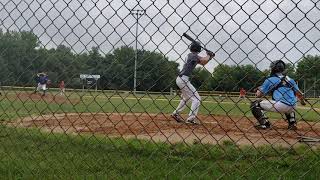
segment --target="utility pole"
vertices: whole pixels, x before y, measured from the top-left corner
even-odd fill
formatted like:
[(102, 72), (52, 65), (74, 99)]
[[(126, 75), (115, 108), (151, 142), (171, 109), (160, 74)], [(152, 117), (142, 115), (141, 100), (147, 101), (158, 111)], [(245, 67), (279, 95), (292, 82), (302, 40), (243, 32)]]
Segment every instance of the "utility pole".
[(316, 87), (317, 79), (317, 74), (316, 74), (314, 82), (314, 98), (318, 97), (317, 96), (317, 91)]
[(135, 50), (136, 48), (135, 55), (134, 72), (134, 85), (133, 89), (135, 95), (136, 93), (136, 86), (137, 72), (137, 68), (138, 52), (138, 30), (139, 22), (139, 18), (147, 12), (144, 10), (135, 9), (131, 9), (131, 16), (132, 14), (135, 18), (136, 20), (136, 25), (135, 42)]

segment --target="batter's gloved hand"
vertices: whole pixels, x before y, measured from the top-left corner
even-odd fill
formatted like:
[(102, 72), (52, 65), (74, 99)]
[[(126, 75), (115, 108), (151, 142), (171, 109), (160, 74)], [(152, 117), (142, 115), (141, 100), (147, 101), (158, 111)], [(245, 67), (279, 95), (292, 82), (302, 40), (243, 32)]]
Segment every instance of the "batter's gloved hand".
[(210, 58), (213, 58), (215, 55), (216, 54), (210, 51), (205, 52), (208, 53), (206, 54), (210, 56)]

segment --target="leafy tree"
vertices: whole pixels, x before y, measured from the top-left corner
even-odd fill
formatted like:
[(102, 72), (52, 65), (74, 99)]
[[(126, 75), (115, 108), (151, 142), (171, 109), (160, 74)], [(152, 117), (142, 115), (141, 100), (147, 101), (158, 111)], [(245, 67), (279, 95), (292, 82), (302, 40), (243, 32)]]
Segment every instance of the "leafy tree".
[(320, 87), (320, 82), (319, 84), (320, 78), (320, 71), (319, 73), (320, 67), (320, 56), (316, 55), (314, 56), (308, 55), (300, 60), (297, 65), (297, 69), (296, 73), (297, 79), (299, 82), (299, 84), (305, 84), (305, 85), (307, 89), (314, 88), (314, 90), (318, 90)]
[(31, 82), (32, 76), (33, 73), (31, 69), (33, 61), (36, 57), (36, 48), (39, 44), (38, 39), (33, 33), (29, 32), (11, 32), (9, 31), (4, 33), (0, 30), (0, 52), (1, 60), (3, 64), (1, 70), (9, 72), (4, 77), (0, 77), (0, 81), (5, 82), (11, 83), (13, 85), (25, 85)]
[(134, 69), (134, 65), (135, 51), (132, 47), (123, 46), (123, 47), (115, 49), (113, 52), (113, 56), (110, 69), (109, 67), (108, 69), (112, 76), (110, 80), (113, 88), (117, 89), (126, 90), (132, 90), (133, 88)]
[[(142, 50), (138, 50), (137, 55), (138, 55), (137, 66), (137, 90), (143, 90), (156, 91), (167, 90), (172, 87), (175, 81), (176, 75), (178, 71), (178, 64), (169, 60), (168, 58), (159, 53)], [(112, 75), (110, 78), (112, 82), (108, 81), (112, 88), (116, 87), (120, 89), (132, 90), (133, 88), (134, 63), (135, 59), (135, 51), (133, 48), (124, 46), (115, 50), (113, 54), (108, 56), (108, 60), (110, 67), (108, 73)]]
[(296, 79), (296, 75), (295, 68), (294, 64), (290, 63), (286, 63), (286, 75), (287, 75), (292, 78), (295, 79)]
[(211, 82), (210, 83), (210, 88), (214, 90), (223, 91), (237, 91), (241, 88), (243, 88), (247, 90), (252, 90), (256, 87), (261, 83), (265, 76), (265, 73), (260, 71), (260, 70), (251, 65), (233, 66), (226, 65), (220, 64), (214, 70), (213, 75), (212, 73), (213, 78)]
[(197, 67), (193, 72), (192, 76), (191, 77), (191, 81), (193, 85), (194, 85), (196, 89), (201, 90), (208, 90), (210, 89), (209, 84), (210, 84), (210, 80), (212, 80), (212, 74), (204, 68), (202, 67)]
[(137, 78), (138, 76), (138, 90), (161, 91), (166, 91), (170, 89), (170, 87), (174, 86), (176, 77), (178, 70), (178, 64), (169, 60), (168, 58), (159, 53), (147, 51), (138, 51), (139, 62), (138, 69)]
[(320, 67), (320, 56), (316, 55), (317, 56), (314, 56), (309, 55), (305, 57), (300, 61), (298, 62), (297, 67), (297, 76), (301, 78), (302, 79), (313, 79), (315, 78), (320, 79), (320, 71), (319, 73)]

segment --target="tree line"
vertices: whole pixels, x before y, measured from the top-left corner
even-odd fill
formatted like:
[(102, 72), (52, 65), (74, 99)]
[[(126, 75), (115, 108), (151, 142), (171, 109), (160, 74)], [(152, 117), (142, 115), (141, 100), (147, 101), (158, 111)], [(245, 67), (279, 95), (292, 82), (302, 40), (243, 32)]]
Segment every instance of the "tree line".
[[(65, 81), (67, 88), (80, 88), (81, 84), (79, 74), (98, 74), (102, 76), (99, 82), (99, 89), (133, 90), (133, 85), (135, 57), (137, 52), (137, 90), (146, 91), (169, 91), (170, 88), (176, 88), (175, 81), (177, 75), (179, 71), (179, 64), (160, 53), (146, 50), (136, 50), (131, 47), (124, 46), (115, 49), (111, 52), (106, 54), (101, 54), (98, 47), (94, 47), (87, 52), (79, 53), (72, 52), (72, 49), (63, 45), (59, 45), (55, 48), (48, 49), (41, 47), (41, 43), (36, 35), (31, 32), (4, 32), (0, 31), (0, 81), (2, 85), (15, 86), (35, 86), (34, 76), (39, 72), (46, 72), (49, 76), (53, 87), (57, 87), (61, 80)], [(268, 70), (261, 71), (253, 65), (230, 65), (220, 64), (214, 68), (213, 74), (202, 67), (197, 67), (191, 78), (192, 82), (197, 89), (207, 91), (215, 90), (218, 91), (238, 91), (241, 87), (249, 91), (260, 85), (269, 74)], [(299, 61), (296, 67), (289, 63), (287, 74), (306, 86), (311, 86), (320, 79), (318, 72), (320, 68), (320, 57), (308, 55)]]

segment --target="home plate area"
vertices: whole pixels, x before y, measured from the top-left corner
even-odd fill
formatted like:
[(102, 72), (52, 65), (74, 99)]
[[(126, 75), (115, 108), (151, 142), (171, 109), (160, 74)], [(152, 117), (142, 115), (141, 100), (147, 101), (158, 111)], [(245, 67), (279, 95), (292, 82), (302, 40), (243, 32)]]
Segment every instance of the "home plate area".
[[(171, 144), (176, 143), (191, 143), (214, 144), (219, 144), (225, 141), (231, 141), (238, 145), (265, 145), (270, 144), (284, 146), (291, 146), (300, 144), (302, 140), (298, 137), (319, 137), (320, 131), (320, 127), (319, 123), (313, 122), (309, 122), (299, 121), (297, 127), (299, 129), (295, 131), (287, 129), (287, 123), (283, 120), (272, 120), (272, 129), (264, 130), (258, 130), (254, 128), (256, 120), (246, 117), (236, 117), (209, 115), (199, 115), (200, 125), (194, 125), (182, 123), (178, 123), (171, 118), (169, 114), (130, 113), (64, 113), (60, 114), (42, 115), (27, 117), (11, 122), (8, 125), (23, 127), (39, 128), (42, 130), (51, 132), (77, 134), (87, 134), (104, 135), (110, 137), (137, 138), (157, 142), (166, 142)], [(186, 118), (186, 114), (181, 116)]]

